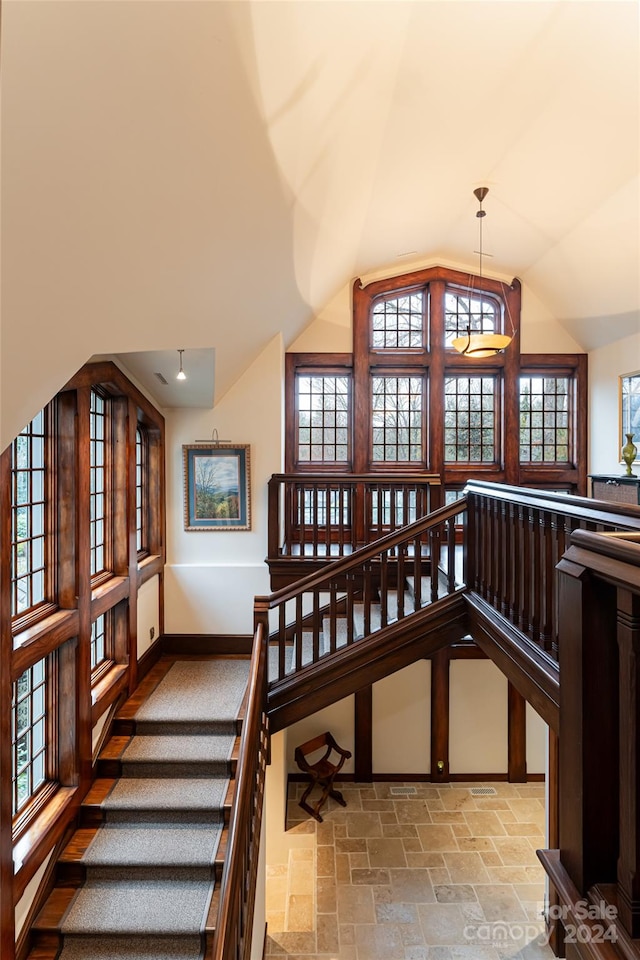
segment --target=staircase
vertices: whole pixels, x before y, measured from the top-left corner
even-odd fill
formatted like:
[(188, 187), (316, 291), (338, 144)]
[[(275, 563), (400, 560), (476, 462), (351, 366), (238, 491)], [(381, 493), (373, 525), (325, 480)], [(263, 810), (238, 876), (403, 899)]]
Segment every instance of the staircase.
[(249, 659), (226, 658), (176, 661), (165, 657), (157, 663), (116, 717), (113, 734), (98, 758), (98, 775), (81, 808), (80, 824), (58, 860), (55, 886), (34, 923), (32, 958), (58, 957), (64, 960), (199, 960), (210, 950), (218, 910), (217, 895), (224, 861), (243, 706), (249, 672)]

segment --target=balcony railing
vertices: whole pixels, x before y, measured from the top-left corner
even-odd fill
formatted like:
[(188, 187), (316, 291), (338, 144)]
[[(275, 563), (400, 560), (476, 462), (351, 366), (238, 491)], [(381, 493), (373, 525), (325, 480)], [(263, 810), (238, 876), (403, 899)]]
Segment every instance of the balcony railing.
[(275, 474), (269, 482), (268, 560), (284, 557), (296, 557), (307, 559), (324, 559), (347, 556), (358, 548), (418, 520), (443, 504), (440, 479), (437, 475), (383, 475)]
[(468, 519), (467, 538), (468, 588), (477, 593), (532, 641), (558, 660), (558, 578), (556, 567), (568, 546), (571, 534), (576, 529), (607, 533), (618, 532), (640, 532), (640, 509), (596, 500), (474, 480), (467, 483)]

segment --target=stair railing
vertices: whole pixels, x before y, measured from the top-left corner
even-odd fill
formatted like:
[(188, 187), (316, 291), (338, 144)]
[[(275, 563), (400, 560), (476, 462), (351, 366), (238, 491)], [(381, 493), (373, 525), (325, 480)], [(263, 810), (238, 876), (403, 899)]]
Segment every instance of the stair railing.
[(269, 760), (269, 737), (267, 712), (267, 639), (262, 623), (257, 623), (255, 631), (248, 688), (246, 715), (243, 724), (236, 778), (236, 791), (230, 820), (229, 837), (220, 889), (219, 908), (212, 953), (213, 960), (250, 960), (264, 795), (265, 770)]
[(462, 589), (465, 581), (463, 547), (457, 544), (457, 534), (466, 517), (467, 499), (463, 498), (426, 516), (357, 550), (353, 555), (333, 560), (328, 567), (307, 576), (269, 596), (255, 598), (255, 616), (270, 636), (271, 655), (275, 661), (270, 663), (269, 678), (278, 680), (333, 653), (418, 610), (441, 597)]
[(417, 520), (441, 505), (442, 493), (439, 474), (410, 475), (350, 474), (298, 474), (274, 474), (268, 484), (268, 561), (288, 556), (312, 559), (347, 556), (359, 547)]
[(640, 531), (640, 507), (630, 506), (483, 481), (471, 480), (465, 490), (468, 506), (467, 543), (467, 583), (469, 590), (478, 594), (499, 613), (554, 659), (558, 660), (558, 579), (556, 567), (569, 545), (571, 533), (577, 529), (608, 533), (619, 531)]

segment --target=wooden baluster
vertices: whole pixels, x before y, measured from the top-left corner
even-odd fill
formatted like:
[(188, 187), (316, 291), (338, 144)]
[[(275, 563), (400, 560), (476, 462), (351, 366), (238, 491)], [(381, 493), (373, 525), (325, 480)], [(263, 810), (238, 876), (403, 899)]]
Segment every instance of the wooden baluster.
[(379, 589), (380, 595), (380, 607), (381, 627), (383, 628), (387, 625), (388, 619), (388, 581), (387, 554), (384, 550), (380, 557), (380, 585)]
[(347, 576), (346, 586), (347, 584), (346, 607), (347, 631), (347, 645), (351, 645), (354, 640), (354, 600), (355, 576), (351, 574)]
[(344, 514), (344, 488), (343, 484), (339, 484), (336, 491), (337, 504), (336, 508), (338, 512), (338, 525), (339, 555), (344, 557), (345, 549)]
[(481, 564), (482, 578), (481, 582), (482, 590), (482, 595), (489, 603), (491, 599), (490, 592), (490, 577), (491, 543), (490, 504), (488, 498), (482, 497), (482, 526), (481, 541), (482, 557)]
[(372, 599), (371, 564), (368, 560), (363, 566), (363, 577), (364, 581), (363, 588), (363, 602), (364, 624), (364, 637), (368, 636), (371, 632), (371, 605)]
[(553, 582), (555, 578), (555, 564), (553, 560), (556, 527), (553, 514), (543, 511), (542, 516), (541, 570), (541, 594), (542, 600), (541, 621), (541, 644), (545, 650), (550, 651), (552, 646), (553, 602)]
[(285, 675), (285, 651), (287, 639), (286, 622), (286, 603), (280, 603), (278, 610), (279, 625), (278, 634), (278, 679), (282, 679)]
[(420, 609), (422, 605), (421, 597), (422, 585), (422, 541), (419, 535), (414, 540), (413, 576), (414, 582), (413, 590), (414, 596), (414, 611)]
[(335, 582), (329, 584), (330, 597), (329, 612), (330, 626), (329, 649), (330, 654), (336, 652), (337, 625), (337, 611), (336, 596), (337, 586)]
[(299, 671), (302, 667), (303, 628), (302, 623), (302, 594), (298, 594), (295, 599), (295, 618), (293, 631), (293, 635), (296, 653), (295, 661), (296, 665), (295, 670)]
[(510, 559), (511, 537), (511, 526), (509, 520), (509, 504), (503, 500), (500, 505), (499, 515), (500, 535), (500, 555), (499, 559), (500, 565), (499, 592), (499, 611), (506, 617), (508, 617), (509, 611), (509, 580), (511, 569), (509, 563)]
[(520, 530), (519, 526), (517, 504), (509, 504), (508, 521), (510, 531), (509, 544), (508, 573), (509, 577), (508, 584), (508, 609), (506, 613), (511, 623), (517, 626), (518, 618), (518, 591), (519, 571), (521, 560), (519, 541)]
[(436, 528), (431, 528), (428, 535), (429, 543), (430, 565), (430, 588), (431, 602), (435, 602), (439, 596), (438, 584), (439, 566), (439, 551), (440, 533), (439, 535), (440, 525)]
[(312, 621), (312, 657), (314, 663), (318, 661), (320, 656), (319, 650), (320, 646), (320, 635), (322, 628), (322, 621), (320, 609), (320, 592), (316, 588), (313, 592), (312, 608), (313, 612)]
[(455, 518), (450, 518), (447, 522), (446, 526), (447, 536), (447, 556), (448, 578), (448, 592), (451, 593), (455, 591), (455, 569), (456, 531)]
[(298, 485), (299, 497), (299, 516), (300, 556), (304, 556), (306, 549), (306, 494), (307, 490), (304, 484)]
[(404, 564), (406, 545), (403, 543), (398, 545), (397, 552), (397, 618), (400, 619), (405, 616), (405, 608), (404, 604), (405, 598), (405, 569)]
[[(312, 501), (313, 505), (312, 520), (312, 542), (313, 546), (312, 553), (314, 557), (318, 557), (318, 546), (320, 541), (319, 532), (320, 495), (320, 491), (318, 485), (314, 483), (313, 490), (313, 497)], [(325, 517), (326, 515), (326, 503), (325, 505)]]
[(542, 579), (541, 571), (542, 541), (542, 531), (540, 511), (533, 508), (530, 512), (531, 549), (530, 588), (531, 592), (529, 600), (529, 630), (531, 639), (536, 643), (540, 642), (540, 612), (542, 601), (542, 591), (541, 587)]

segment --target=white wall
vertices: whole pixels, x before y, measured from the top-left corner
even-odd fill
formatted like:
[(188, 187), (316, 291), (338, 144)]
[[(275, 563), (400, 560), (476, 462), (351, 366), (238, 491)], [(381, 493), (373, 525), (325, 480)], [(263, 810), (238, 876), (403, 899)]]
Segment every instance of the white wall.
[[(165, 570), (165, 632), (170, 633), (251, 633), (253, 629), (253, 596), (270, 592), (268, 570), (264, 561), (267, 550), (267, 480), (282, 468), (283, 352), (281, 336), (276, 336), (213, 410), (166, 410), (167, 490), (167, 564)], [(183, 445), (211, 437), (214, 427), (220, 440), (250, 444), (251, 470), (251, 531), (189, 532), (184, 530)]]
[[(154, 576), (140, 587), (137, 600), (137, 653), (138, 659), (147, 651), (153, 642), (158, 639), (159, 633), (159, 576)], [(153, 629), (153, 639), (149, 636)]]
[[(286, 768), (289, 773), (300, 773), (294, 758), (295, 747), (326, 731), (330, 731), (339, 745), (353, 753), (355, 740), (354, 725), (354, 696), (349, 696), (330, 706), (294, 724), (287, 728), (286, 749)], [(344, 773), (353, 773), (354, 769), (353, 757), (346, 761), (342, 769)]]
[(620, 450), (624, 441), (620, 427), (619, 414), (619, 376), (640, 371), (640, 333), (633, 335), (594, 350), (589, 353), (589, 420), (590, 446), (589, 473), (603, 473), (622, 474), (625, 468), (621, 461)]
[(527, 702), (526, 709), (526, 754), (527, 774), (533, 774), (546, 773), (547, 761), (548, 726), (532, 707)]
[(430, 772), (430, 747), (431, 729), (430, 706), (431, 661), (421, 660), (373, 684), (373, 773), (408, 773), (423, 774)]
[(508, 681), (490, 660), (453, 660), (450, 665), (450, 773), (506, 773), (508, 768)]

